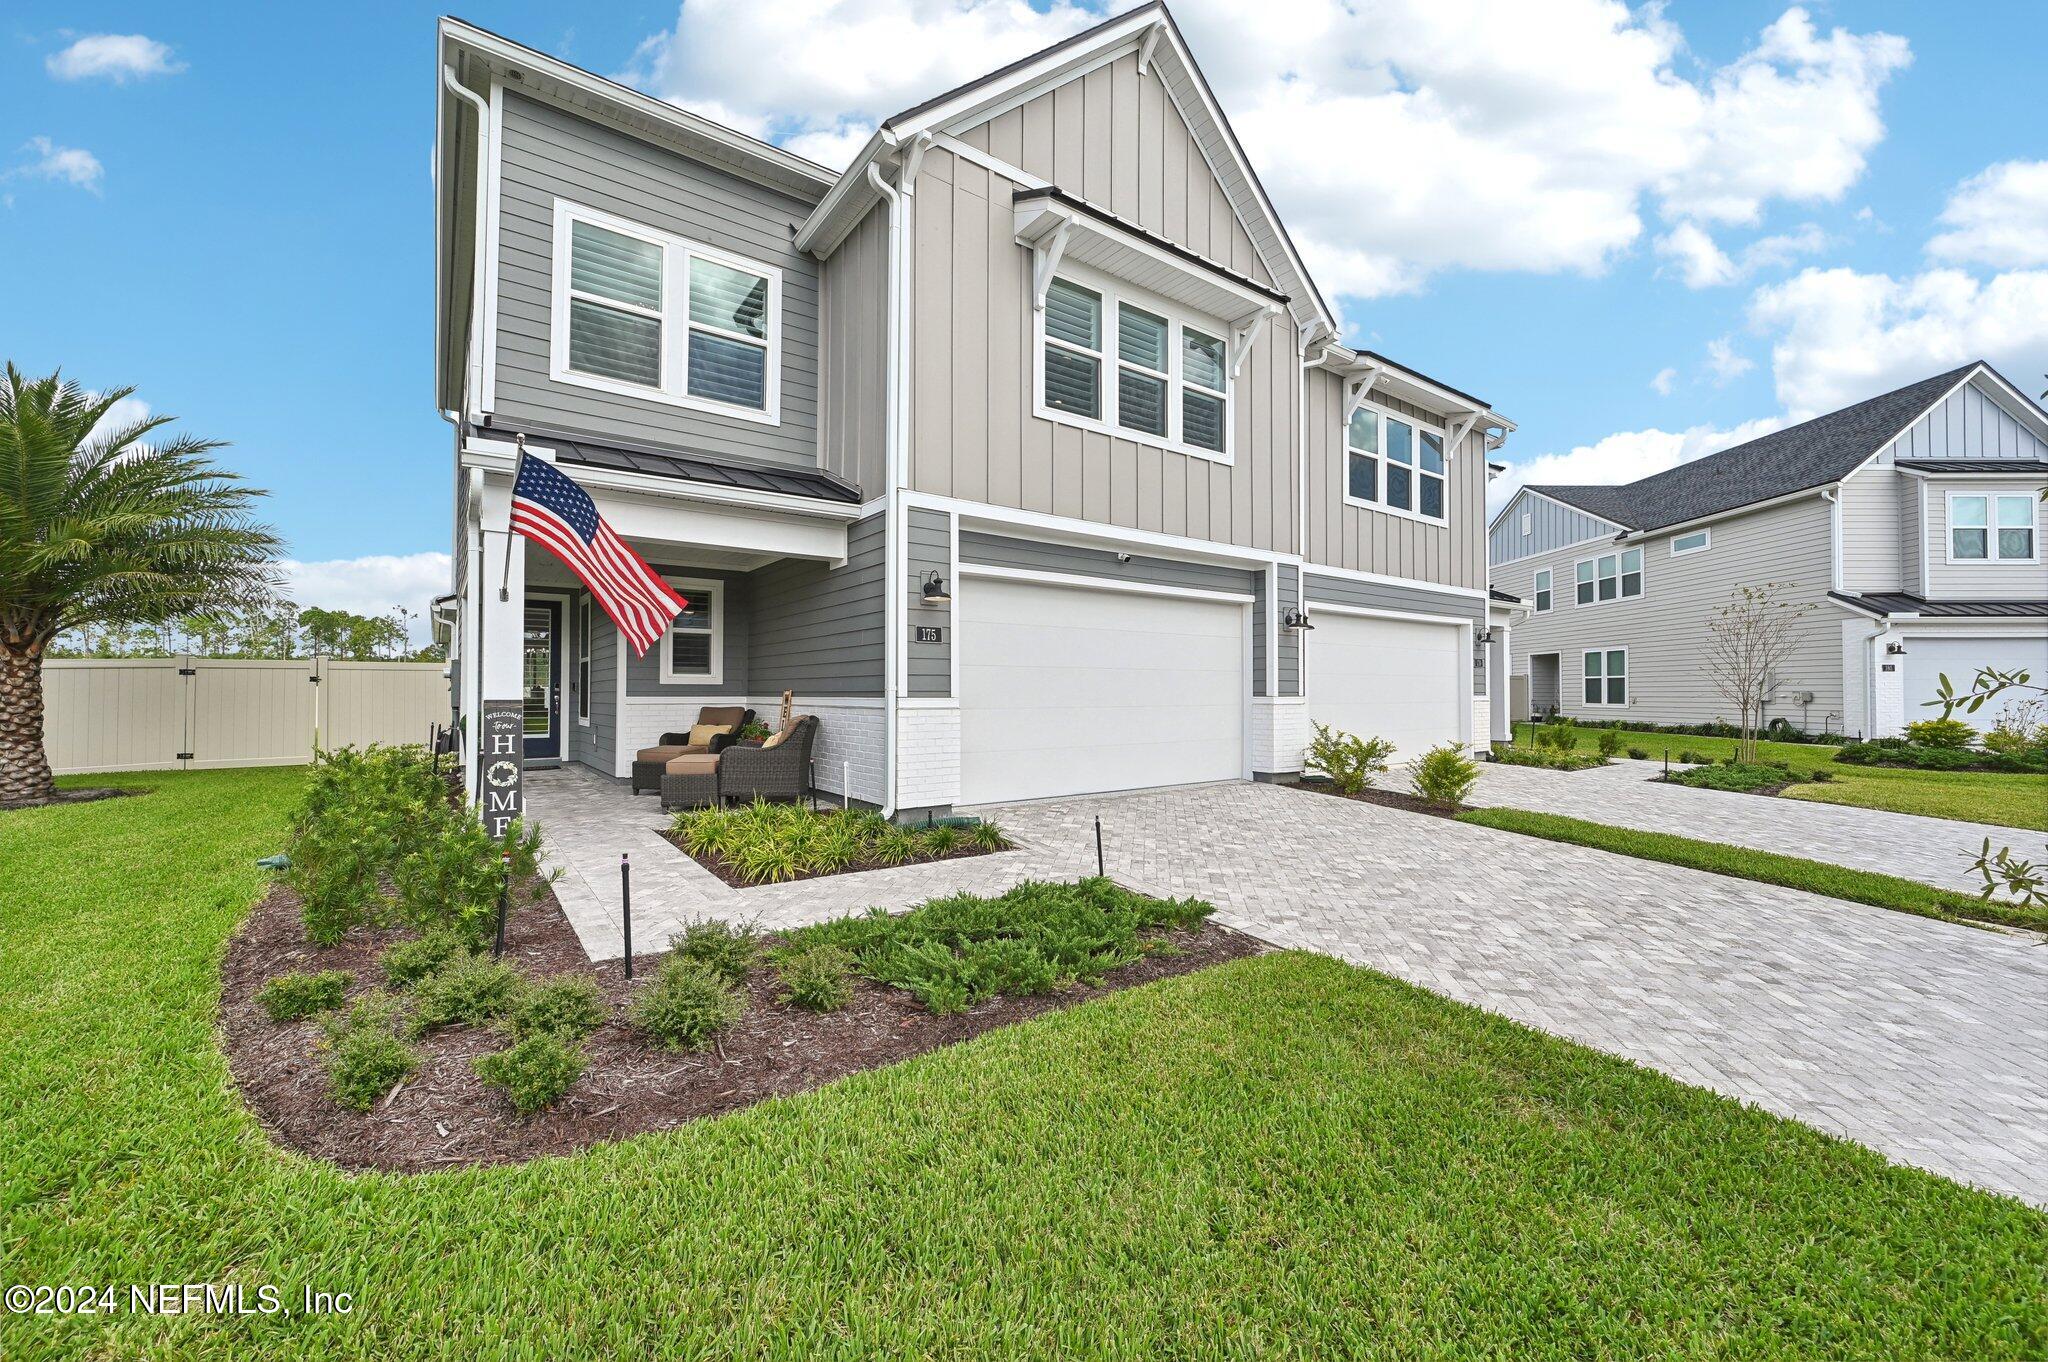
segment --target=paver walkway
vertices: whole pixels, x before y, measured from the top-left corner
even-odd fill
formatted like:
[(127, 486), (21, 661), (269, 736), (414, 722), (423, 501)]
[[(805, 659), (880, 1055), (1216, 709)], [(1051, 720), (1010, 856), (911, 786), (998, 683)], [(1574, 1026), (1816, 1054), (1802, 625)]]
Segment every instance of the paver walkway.
[(1093, 872), (1093, 816), (1101, 815), (1110, 875), (1146, 893), (1203, 896), (1218, 905), (1220, 920), (1279, 945), (1326, 952), (1864, 1143), (1895, 1159), (2048, 1206), (2048, 950), (2025, 939), (1296, 790), (1240, 783), (988, 809), (1021, 844), (1017, 852), (734, 892), (654, 835), (659, 810), (595, 774), (565, 772), (530, 775), (530, 804), (568, 873), (558, 891), (594, 957), (617, 956), (617, 850), (643, 836), (681, 863), (641, 879), (660, 852), (636, 840), (636, 948), (657, 947), (656, 926), (710, 913), (784, 925), (869, 906), (900, 907), (951, 889), (998, 889), (1023, 878)]
[(1619, 760), (1608, 766), (1573, 773), (1486, 763), (1471, 803), (1553, 813), (1642, 830), (1669, 833), (1775, 852), (1918, 880), (1928, 884), (1975, 894), (1982, 882), (1968, 867), (1987, 837), (2039, 862), (2048, 840), (2041, 832), (1794, 799), (1773, 799), (1662, 783), (1659, 763)]

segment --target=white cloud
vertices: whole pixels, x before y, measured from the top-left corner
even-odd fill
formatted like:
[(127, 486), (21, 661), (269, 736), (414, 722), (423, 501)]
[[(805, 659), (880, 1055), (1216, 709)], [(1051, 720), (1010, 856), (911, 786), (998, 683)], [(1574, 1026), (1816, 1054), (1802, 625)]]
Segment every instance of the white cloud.
[(875, 131), (874, 124), (859, 120), (851, 120), (836, 127), (800, 133), (788, 138), (783, 144), (787, 150), (837, 170), (842, 170), (851, 162)]
[(150, 403), (131, 395), (116, 400), (95, 426), (88, 439), (103, 437), (148, 419), (151, 413)]
[(8, 174), (63, 182), (97, 195), (101, 192), (104, 168), (100, 161), (88, 150), (62, 146), (43, 136), (29, 138), (22, 148), (31, 157)]
[[(1884, 34), (1819, 33), (1801, 8), (1787, 9), (1736, 62), (1694, 78), (1680, 68), (1684, 37), (1655, 4), (1632, 11), (1619, 0), (1294, 0), (1252, 9), (1217, 0), (1183, 0), (1175, 15), (1325, 291), (1363, 296), (1416, 290), (1440, 269), (1598, 272), (1642, 237), (1644, 210), (1699, 224), (1756, 223), (1772, 201), (1834, 200), (1853, 184), (1883, 131), (1877, 104), (1883, 85), (1909, 58), (1904, 40)], [(641, 44), (625, 77), (661, 96), (838, 165), (877, 120), (1100, 20), (1103, 13), (1058, 0), (1043, 12), (1005, 0), (688, 0), (671, 28)], [(769, 51), (773, 63), (734, 61), (731, 54)]]
[(1565, 452), (1541, 454), (1525, 460), (1513, 460), (1508, 473), (1495, 480), (1488, 488), (1489, 515), (1496, 511), (1525, 484), (1576, 484), (1607, 485), (1631, 482), (1761, 436), (1790, 424), (1785, 417), (1766, 417), (1723, 429), (1703, 425), (1676, 432), (1652, 429), (1614, 433), (1590, 445), (1577, 446)]
[(1818, 253), (1828, 245), (1826, 234), (1815, 224), (1804, 224), (1793, 232), (1762, 237), (1746, 245), (1738, 260), (1725, 253), (1705, 230), (1686, 220), (1655, 240), (1654, 247), (1657, 256), (1673, 261), (1684, 284), (1694, 290), (1734, 283), (1764, 268), (1785, 265), (1800, 255)]
[(1756, 366), (1753, 360), (1736, 352), (1732, 338), (1722, 337), (1709, 342), (1707, 346), (1707, 362), (1709, 371), (1717, 385), (1722, 385), (1752, 370)]
[(1650, 386), (1661, 396), (1669, 396), (1674, 388), (1677, 372), (1675, 368), (1667, 366), (1656, 373), (1651, 380)]
[(1981, 357), (2017, 379), (2048, 369), (2048, 270), (2014, 270), (1980, 280), (1961, 270), (1937, 269), (1901, 278), (1843, 268), (1808, 268), (1786, 281), (1757, 290), (1748, 310), (1753, 328), (1776, 337), (1771, 352), (1777, 396), (1788, 411), (1811, 414), (1831, 410)]
[(452, 578), (450, 555), (444, 552), (420, 552), (404, 555), (371, 555), (357, 558), (307, 562), (285, 559), (278, 564), (285, 578), (283, 592), (299, 606), (344, 610), (363, 615), (382, 615), (401, 605), (415, 613), (413, 643), (425, 643), (427, 634), (426, 615), (432, 599), (449, 591)]
[(2048, 161), (2009, 161), (1995, 164), (1956, 187), (1939, 219), (1948, 230), (1929, 241), (1927, 251), (1937, 259), (2006, 268), (2048, 265)]
[(44, 64), (51, 75), (59, 80), (108, 79), (118, 84), (155, 75), (176, 74), (186, 69), (183, 63), (173, 61), (171, 47), (142, 35), (95, 34), (79, 38), (63, 49), (48, 56)]

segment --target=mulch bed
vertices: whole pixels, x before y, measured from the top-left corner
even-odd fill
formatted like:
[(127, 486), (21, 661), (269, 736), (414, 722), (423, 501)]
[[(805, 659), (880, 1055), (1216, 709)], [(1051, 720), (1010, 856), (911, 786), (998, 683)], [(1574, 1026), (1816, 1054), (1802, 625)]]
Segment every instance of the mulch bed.
[(99, 787), (87, 788), (58, 789), (50, 800), (0, 801), (0, 811), (61, 805), (88, 803), (109, 799), (147, 794), (153, 792), (148, 788), (128, 788)]
[(1721, 793), (1774, 797), (1780, 795), (1784, 790), (1800, 784), (1813, 783), (1791, 780), (1752, 789), (1730, 789), (1723, 787), (1704, 785), (1678, 780), (1670, 776), (1653, 777), (1653, 783), (1670, 783), (1685, 788)]
[(351, 1170), (419, 1171), (523, 1161), (687, 1123), (814, 1087), (1112, 992), (1263, 952), (1262, 942), (1212, 922), (1166, 935), (1172, 948), (1111, 972), (1097, 989), (1078, 985), (1056, 995), (996, 999), (953, 1016), (934, 1016), (904, 992), (861, 979), (848, 1009), (824, 1015), (781, 1006), (775, 971), (763, 966), (748, 983), (748, 1012), (707, 1052), (672, 1052), (640, 1036), (623, 1021), (624, 1002), (656, 971), (660, 955), (636, 956), (636, 980), (629, 986), (619, 961), (592, 966), (550, 892), (539, 902), (524, 901), (507, 923), (506, 956), (534, 978), (577, 970), (594, 974), (610, 1005), (613, 1018), (584, 1042), (587, 1069), (560, 1104), (531, 1118), (519, 1118), (503, 1094), (476, 1079), (470, 1060), (510, 1044), (507, 1035), (490, 1028), (444, 1027), (418, 1042), (422, 1065), (402, 1087), (367, 1114), (345, 1110), (328, 1097), (316, 1021), (274, 1024), (253, 1000), (263, 981), (287, 970), (345, 969), (356, 975), (351, 997), (382, 981), (376, 955), (407, 932), (359, 931), (335, 947), (320, 950), (306, 943), (296, 894), (280, 883), (254, 910), (230, 944), (223, 965), (222, 1032), (232, 1076), (260, 1122), (278, 1143)]
[(853, 862), (833, 870), (804, 870), (773, 882), (747, 879), (724, 858), (714, 853), (697, 854), (691, 851), (681, 838), (664, 828), (660, 835), (732, 888), (746, 889), (880, 869), (890, 869), (998, 853), (1012, 848), (986, 848), (963, 841), (951, 851), (940, 855), (921, 855), (898, 862), (888, 863), (872, 860)]
[(1470, 807), (1462, 804), (1444, 805), (1431, 802), (1410, 793), (1369, 787), (1355, 794), (1344, 795), (1328, 782), (1301, 781), (1292, 787), (1301, 790), (1450, 819)]

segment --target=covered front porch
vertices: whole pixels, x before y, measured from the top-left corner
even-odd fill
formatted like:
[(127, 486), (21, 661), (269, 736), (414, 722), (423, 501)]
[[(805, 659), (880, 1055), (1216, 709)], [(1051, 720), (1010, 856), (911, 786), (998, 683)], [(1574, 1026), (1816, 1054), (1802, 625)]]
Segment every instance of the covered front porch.
[[(458, 716), (517, 706), (527, 771), (577, 767), (609, 779), (628, 775), (634, 752), (691, 727), (704, 707), (742, 707), (773, 718), (785, 690), (822, 719), (819, 755), (833, 763), (833, 779), (819, 784), (841, 793), (868, 729), (879, 731), (881, 578), (879, 516), (861, 522), (856, 492), (812, 471), (780, 472), (563, 440), (526, 439), (527, 457), (546, 458), (590, 495), (604, 521), (689, 603), (663, 638), (637, 655), (581, 581), (549, 549), (507, 530), (517, 445), (472, 434), (464, 446), (466, 551), (453, 665)], [(473, 795), (478, 788), (478, 724), (458, 722)], [(862, 667), (861, 645), (873, 633), (873, 668)]]

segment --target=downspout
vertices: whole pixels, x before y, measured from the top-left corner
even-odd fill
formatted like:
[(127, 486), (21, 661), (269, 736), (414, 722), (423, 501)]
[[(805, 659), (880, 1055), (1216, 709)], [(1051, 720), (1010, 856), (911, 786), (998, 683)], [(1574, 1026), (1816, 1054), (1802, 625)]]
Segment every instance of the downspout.
[(474, 421), (479, 414), (476, 405), (481, 392), (484, 338), (482, 334), (485, 288), (484, 270), (488, 153), (490, 119), (488, 106), (484, 100), (457, 80), (452, 66), (444, 64), (442, 68), (443, 83), (448, 90), (472, 106), (478, 118), (478, 150), (476, 162), (476, 226), (472, 264), (472, 292), (464, 403), (465, 415)]
[(456, 430), (457, 492), (461, 500), (461, 522), (470, 560), (465, 587), (465, 621), (462, 663), (465, 672), (461, 742), (464, 748), (466, 789), (472, 802), (478, 798), (481, 691), (483, 656), (482, 596), (483, 558), (480, 512), (482, 493), (482, 470), (471, 469), (466, 488), (460, 474), (464, 419), (477, 420), (483, 370), (483, 317), (486, 282), (484, 270), (488, 183), (490, 120), (487, 102), (458, 81), (452, 65), (442, 64), (442, 81), (447, 90), (471, 106), (477, 117), (478, 143), (475, 170), (475, 224), (472, 255), (472, 283), (461, 414), (443, 413)]
[(1879, 622), (1871, 632), (1860, 641), (1865, 653), (1864, 701), (1865, 705), (1861, 736), (1867, 739), (1878, 736), (1875, 711), (1875, 694), (1880, 655), (1876, 646), (1878, 641), (1888, 636), (1890, 632), (1889, 620)]
[(464, 776), (472, 801), (480, 799), (480, 761), (475, 759), (480, 749), (483, 648), (483, 597), (484, 557), (481, 512), (483, 492), (483, 470), (472, 468), (462, 493), (461, 517), (469, 562), (465, 585), (463, 665), (465, 672), (463, 726), (461, 737), (468, 765)]
[(1830, 529), (1830, 584), (1833, 591), (1844, 591), (1843, 571), (1841, 509), (1839, 486), (1831, 488), (1822, 488), (1821, 495), (1829, 504)]
[(898, 697), (902, 646), (899, 620), (903, 606), (903, 575), (902, 488), (905, 372), (903, 354), (905, 268), (902, 256), (902, 196), (884, 180), (877, 164), (869, 162), (866, 179), (889, 206), (888, 258), (887, 373), (885, 412), (885, 459), (887, 486), (885, 512), (885, 620), (884, 743), (882, 817), (892, 818), (896, 809)]

